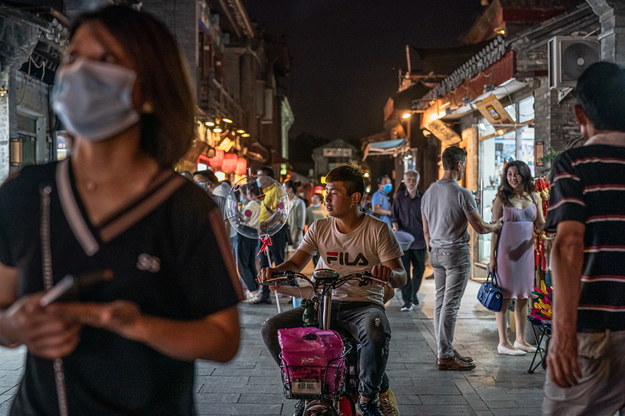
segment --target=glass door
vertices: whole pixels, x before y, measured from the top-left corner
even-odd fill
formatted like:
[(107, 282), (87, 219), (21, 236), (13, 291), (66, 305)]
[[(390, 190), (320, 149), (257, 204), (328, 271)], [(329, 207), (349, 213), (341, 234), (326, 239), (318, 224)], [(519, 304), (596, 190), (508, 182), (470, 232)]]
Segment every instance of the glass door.
[[(534, 127), (530, 124), (525, 124), (514, 130), (509, 130), (510, 126), (492, 126), (484, 119), (480, 119), (478, 126), (478, 131), (480, 139), (479, 146), (479, 186), (481, 193), (480, 197), (481, 203), (479, 209), (483, 219), (488, 222), (492, 220), (492, 209), (503, 171), (507, 163), (514, 160), (521, 160), (528, 164), (533, 176), (534, 172)], [(519, 102), (510, 105), (505, 108), (516, 123), (525, 123), (534, 119), (534, 99), (530, 96)], [(491, 233), (478, 236), (478, 249), (477, 262), (486, 264), (490, 261), (491, 241)], [(504, 127), (509, 129), (506, 133)]]
[[(516, 132), (512, 131), (502, 135), (489, 138), (480, 142), (480, 170), (481, 202), (480, 213), (484, 221), (490, 222), (492, 218), (492, 209), (502, 173), (506, 163), (515, 159)], [(490, 258), (491, 243), (491, 234), (481, 234), (478, 239), (479, 245), (479, 262), (484, 263), (488, 263)]]

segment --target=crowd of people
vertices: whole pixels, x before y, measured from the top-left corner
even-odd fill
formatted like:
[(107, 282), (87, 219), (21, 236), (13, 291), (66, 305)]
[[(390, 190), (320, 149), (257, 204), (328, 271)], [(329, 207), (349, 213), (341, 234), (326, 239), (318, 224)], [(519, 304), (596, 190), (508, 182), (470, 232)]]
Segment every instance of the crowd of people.
[[(11, 406), (10, 415), (79, 414), (194, 414), (194, 360), (229, 361), (240, 346), (237, 304), (243, 300), (242, 281), (253, 305), (271, 303), (271, 290), (294, 297), (294, 308), (273, 316), (262, 325), (262, 339), (279, 365), (278, 329), (302, 326), (303, 309), (298, 300), (312, 296), (311, 287), (258, 286), (276, 271), (301, 271), (312, 259), (316, 268), (332, 268), (340, 274), (368, 271), (382, 284), (345, 284), (333, 292), (332, 327), (346, 331), (359, 343), (359, 415), (398, 415), (386, 371), (392, 329), (384, 309), (388, 286), (401, 292), (402, 312), (415, 307), (427, 256), (433, 269), (435, 286), (434, 325), (437, 368), (442, 371), (474, 370), (475, 361), (454, 348), (455, 322), (471, 268), (468, 226), (480, 234), (493, 233), (490, 271), (498, 274), (505, 305), (496, 315), (499, 337), (498, 354), (514, 356), (536, 351), (524, 338), (527, 309), (534, 281), (533, 232), (542, 228), (556, 233), (552, 254), (554, 297), (552, 334), (542, 408), (545, 415), (624, 414), (625, 312), (625, 215), (622, 202), (625, 191), (625, 71), (613, 63), (595, 62), (578, 79), (574, 112), (586, 145), (560, 153), (553, 166), (551, 199), (546, 219), (527, 164), (512, 160), (506, 165), (493, 206), (493, 222), (482, 220), (472, 193), (460, 185), (466, 169), (467, 151), (454, 145), (442, 152), (443, 177), (419, 193), (419, 172), (408, 169), (392, 200), (393, 182), (388, 175), (381, 176), (369, 201), (362, 172), (354, 166), (338, 166), (327, 174), (325, 191), (302, 199), (297, 181), (276, 182), (272, 167), (262, 167), (243, 185), (220, 182), (211, 170), (193, 172), (191, 182), (171, 169), (193, 141), (194, 99), (176, 41), (165, 25), (145, 13), (121, 6), (110, 6), (79, 16), (70, 32), (69, 44), (52, 93), (53, 108), (73, 138), (71, 156), (60, 162), (22, 168), (0, 187), (0, 345), (26, 345), (25, 371)], [(515, 300), (516, 340), (510, 343), (505, 314), (509, 301)], [(74, 287), (60, 303), (61, 280), (70, 275)], [(395, 232), (411, 236), (402, 249)], [(267, 245), (270, 255), (258, 255), (261, 245)], [(304, 405), (298, 402), (295, 415), (302, 415)], [(236, 213), (229, 207), (235, 194)]]

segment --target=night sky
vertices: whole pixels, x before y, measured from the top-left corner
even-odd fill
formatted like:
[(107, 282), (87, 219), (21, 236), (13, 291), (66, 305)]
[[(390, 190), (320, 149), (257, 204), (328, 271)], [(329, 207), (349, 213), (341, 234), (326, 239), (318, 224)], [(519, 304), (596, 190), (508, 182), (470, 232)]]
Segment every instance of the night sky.
[(375, 1), (353, 0), (244, 0), (251, 19), (273, 33), (286, 35), (292, 60), (288, 96), (295, 115), (295, 123), (290, 132), (291, 138), (304, 132), (331, 139), (350, 137), (359, 138), (382, 131), (383, 109), (387, 99), (398, 89), (398, 69), (406, 70), (405, 45), (410, 44), (417, 47), (446, 47), (458, 45), (460, 36), (468, 29), (481, 10), (480, 0), (391, 0)]

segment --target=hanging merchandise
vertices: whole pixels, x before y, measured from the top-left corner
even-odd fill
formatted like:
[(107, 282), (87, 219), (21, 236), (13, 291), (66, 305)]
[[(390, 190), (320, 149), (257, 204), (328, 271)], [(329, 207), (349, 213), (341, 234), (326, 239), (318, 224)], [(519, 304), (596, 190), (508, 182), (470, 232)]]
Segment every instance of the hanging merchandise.
[(535, 298), (532, 304), (531, 317), (532, 317), (541, 321), (551, 321), (552, 315), (552, 299), (553, 291), (551, 286), (546, 285), (544, 281), (541, 281), (540, 287), (533, 287), (533, 294)]
[(211, 167), (215, 170), (221, 168), (224, 158), (224, 151), (220, 149), (215, 149), (215, 156), (209, 159), (209, 163)]
[(236, 167), (235, 172), (235, 174), (239, 175), (243, 175), (246, 173), (248, 164), (247, 159), (243, 158), (238, 158)]
[(226, 173), (234, 173), (237, 167), (238, 157), (235, 153), (226, 153), (223, 158), (222, 167), (221, 165), (221, 170)]
[[(546, 251), (545, 242), (553, 238), (553, 236), (549, 235), (543, 231), (536, 230), (535, 233), (535, 265), (538, 270), (548, 270), (548, 256)], [(550, 186), (548, 179), (543, 177), (536, 179), (534, 183), (536, 191), (538, 192), (541, 198), (543, 214), (546, 218), (549, 198)]]

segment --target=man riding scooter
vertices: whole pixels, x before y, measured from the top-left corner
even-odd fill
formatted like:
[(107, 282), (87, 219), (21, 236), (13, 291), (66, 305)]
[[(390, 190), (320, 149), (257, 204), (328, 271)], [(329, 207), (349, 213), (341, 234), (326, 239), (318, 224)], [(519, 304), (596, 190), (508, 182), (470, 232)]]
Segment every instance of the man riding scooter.
[[(350, 166), (340, 166), (330, 171), (326, 178), (328, 218), (316, 220), (305, 235), (302, 243), (290, 259), (274, 268), (263, 268), (257, 277), (261, 282), (270, 278), (272, 273), (288, 271), (298, 272), (306, 266), (315, 253), (322, 257), (316, 268), (330, 268), (342, 275), (365, 271), (371, 272), (374, 277), (384, 281), (394, 288), (402, 288), (406, 281), (406, 274), (401, 262), (402, 251), (389, 226), (383, 222), (362, 212), (359, 204), (365, 188), (363, 176), (357, 168)], [(391, 329), (385, 313), (383, 299), (384, 287), (374, 283), (364, 286), (349, 282), (333, 291), (332, 314), (332, 328), (348, 331), (360, 344), (359, 368), (360, 372), (358, 414), (366, 416), (381, 416), (385, 414), (397, 414), (395, 400), (381, 387), (389, 352)], [(302, 308), (297, 308), (277, 315), (269, 319), (263, 324), (262, 333), (264, 341), (275, 361), (279, 363), (280, 348), (277, 335), (277, 329), (302, 326)], [(288, 295), (305, 298), (312, 296), (312, 290), (309, 286), (299, 287), (273, 286), (272, 290)], [(304, 403), (298, 403), (294, 416), (302, 415)], [(379, 409), (390, 408), (384, 413)]]

